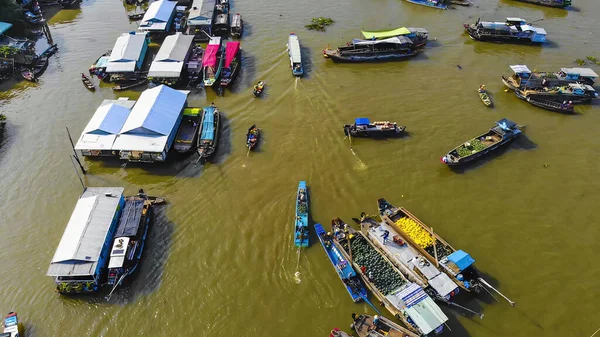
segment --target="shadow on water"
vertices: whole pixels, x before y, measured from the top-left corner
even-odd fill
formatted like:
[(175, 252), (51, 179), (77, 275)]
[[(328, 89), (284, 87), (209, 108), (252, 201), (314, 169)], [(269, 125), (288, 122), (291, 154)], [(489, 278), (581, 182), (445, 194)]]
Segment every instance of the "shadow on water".
[(221, 111), (220, 118), (220, 131), (218, 137), (219, 137), (215, 154), (210, 158), (208, 162), (215, 164), (220, 164), (224, 162), (226, 158), (231, 152), (232, 147), (231, 132), (230, 121)]
[(246, 20), (242, 14), (243, 24), (243, 33), (241, 37), (241, 39), (243, 39), (247, 37), (252, 36), (254, 28), (253, 24)]
[(304, 69), (304, 73), (302, 77), (305, 78), (310, 78), (310, 77), (313, 67), (312, 57), (310, 48), (303, 45), (301, 45), (300, 48), (302, 61), (302, 65)]
[(232, 84), (229, 89), (233, 93), (240, 93), (245, 91), (249, 88), (252, 88), (254, 84), (259, 79), (255, 79), (256, 75), (256, 60), (255, 56), (251, 54), (244, 51), (242, 53), (241, 68), (237, 78)]
[[(569, 11), (574, 9), (573, 7), (569, 7), (569, 9), (554, 8), (550, 7), (533, 4), (511, 0), (500, 0), (500, 4), (503, 6), (508, 5), (508, 7), (515, 7), (523, 9), (525, 8), (532, 9), (541, 10), (545, 18), (562, 18), (567, 16)], [(534, 19), (529, 19), (532, 21)]]

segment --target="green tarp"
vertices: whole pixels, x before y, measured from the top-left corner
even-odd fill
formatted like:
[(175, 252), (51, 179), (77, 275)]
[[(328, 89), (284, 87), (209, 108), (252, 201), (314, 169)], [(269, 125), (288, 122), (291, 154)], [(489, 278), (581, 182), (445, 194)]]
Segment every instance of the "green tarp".
[(362, 31), (362, 33), (365, 39), (372, 39), (373, 37), (376, 39), (380, 39), (392, 37), (402, 35), (406, 35), (412, 33), (405, 27), (401, 27), (403, 28), (392, 29), (394, 30), (380, 31)]

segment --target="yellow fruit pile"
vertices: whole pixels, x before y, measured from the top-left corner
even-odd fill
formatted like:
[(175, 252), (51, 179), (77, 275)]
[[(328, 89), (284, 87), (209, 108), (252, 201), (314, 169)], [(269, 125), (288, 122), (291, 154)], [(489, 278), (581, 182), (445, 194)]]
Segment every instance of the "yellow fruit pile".
[(414, 241), (418, 245), (423, 248), (431, 247), (434, 243), (434, 238), (424, 229), (414, 221), (408, 217), (404, 217), (396, 221), (396, 225)]

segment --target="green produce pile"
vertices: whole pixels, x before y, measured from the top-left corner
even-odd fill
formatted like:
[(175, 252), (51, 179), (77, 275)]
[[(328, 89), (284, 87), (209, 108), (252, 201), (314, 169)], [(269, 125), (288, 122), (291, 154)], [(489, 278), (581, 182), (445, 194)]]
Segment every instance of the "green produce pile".
[[(437, 252), (438, 260), (440, 260), (447, 256), (451, 254), (452, 252), (449, 248), (445, 246), (440, 242), (436, 240), (436, 248)], [(430, 247), (425, 248), (425, 251), (429, 253), (431, 256), (435, 258), (435, 254), (433, 246), (428, 246)]]
[(364, 237), (358, 235), (351, 239), (352, 254), (355, 262), (360, 266), (366, 266), (366, 275), (372, 274), (372, 281), (375, 286), (382, 294), (387, 295), (391, 293), (407, 282), (397, 274), (389, 263), (383, 259), (381, 255), (368, 243)]
[(313, 18), (311, 19), (311, 23), (305, 26), (306, 28), (310, 30), (325, 31), (325, 27), (330, 25), (334, 23), (334, 22), (335, 21), (330, 18), (319, 17), (317, 18)]
[(470, 141), (468, 141), (469, 145), (466, 143), (458, 147), (457, 151), (459, 155), (459, 156), (464, 157), (468, 156), (472, 154), (480, 151), (485, 149), (487, 147), (478, 139), (474, 139)]

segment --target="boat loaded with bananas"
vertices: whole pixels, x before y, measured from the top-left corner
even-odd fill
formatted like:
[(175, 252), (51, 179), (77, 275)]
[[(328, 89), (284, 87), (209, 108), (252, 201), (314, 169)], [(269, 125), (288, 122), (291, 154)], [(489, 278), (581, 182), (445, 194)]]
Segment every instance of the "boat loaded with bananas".
[(479, 20), (474, 24), (462, 24), (471, 39), (481, 41), (503, 42), (522, 43), (534, 44), (537, 43), (544, 43), (546, 40), (546, 31), (542, 28), (532, 26), (523, 19), (519, 18), (512, 18), (508, 17), (505, 22), (487, 22)]
[(518, 89), (514, 91), (516, 96), (522, 99), (526, 100), (528, 97), (536, 100), (544, 100), (558, 102), (570, 101), (574, 104), (581, 104), (590, 103), (592, 99), (598, 98), (598, 94), (592, 86), (578, 83), (571, 83), (565, 86), (551, 88), (543, 87), (545, 88), (527, 89)]
[(527, 96), (526, 100), (531, 104), (540, 108), (552, 111), (564, 113), (571, 114), (575, 113), (574, 106), (573, 102), (569, 101), (567, 102), (565, 101), (560, 103), (558, 102), (547, 100), (537, 100)]
[(359, 315), (353, 314), (353, 321), (350, 327), (357, 332), (358, 337), (405, 337), (404, 328), (387, 318), (378, 315), (372, 316), (364, 314)]
[(551, 87), (562, 86), (577, 82), (589, 85), (594, 85), (595, 79), (599, 77), (591, 68), (561, 68), (561, 70), (557, 72), (544, 72), (532, 71), (525, 65), (509, 65), (514, 75), (507, 77), (502, 75), (502, 82), (511, 90), (521, 89), (526, 87), (531, 88)]
[[(419, 336), (425, 336), (441, 333), (448, 318), (434, 301), (418, 284), (410, 282), (379, 249), (375, 246), (360, 232), (346, 226), (341, 219), (335, 217), (333, 231), (339, 233), (334, 235), (334, 242), (345, 259), (352, 262), (355, 269), (366, 286), (392, 315), (403, 322), (408, 329), (402, 328), (404, 334), (412, 337)], [(343, 228), (347, 228), (349, 235), (342, 232)]]
[(108, 296), (108, 299), (114, 291), (128, 276), (132, 275), (137, 268), (140, 262), (148, 232), (153, 216), (153, 206), (164, 202), (164, 198), (152, 197), (148, 197), (141, 188), (137, 196), (125, 197), (125, 205), (122, 211), (109, 259), (107, 284), (113, 287)]
[(406, 127), (404, 126), (398, 126), (396, 122), (382, 121), (378, 121), (371, 123), (368, 118), (356, 118), (354, 124), (348, 124), (344, 125), (344, 132), (346, 136), (357, 137), (367, 137), (376, 138), (397, 136), (404, 132)]
[(456, 166), (468, 163), (478, 158), (507, 144), (518, 136), (521, 132), (517, 124), (507, 119), (503, 119), (496, 122), (496, 126), (492, 127), (489, 131), (462, 144), (451, 150), (448, 154), (441, 158), (442, 162), (449, 166)]
[(198, 132), (200, 125), (201, 112), (204, 111), (200, 108), (185, 108), (183, 112), (183, 117), (178, 131), (175, 139), (174, 146), (175, 151), (182, 153), (190, 152), (197, 143)]
[(433, 228), (429, 227), (403, 207), (398, 208), (392, 205), (382, 198), (377, 200), (378, 209), (381, 220), (397, 229), (403, 238), (419, 251), (429, 262), (434, 264), (447, 274), (458, 285), (464, 290), (478, 292), (486, 286), (505, 298), (510, 304), (514, 306), (514, 302), (509, 299), (483, 279), (474, 265), (475, 260), (467, 253), (461, 250), (456, 250), (437, 233), (433, 231)]
[(309, 243), (308, 215), (309, 207), (308, 193), (306, 183), (305, 181), (300, 181), (298, 187), (296, 199), (296, 205), (294, 225), (294, 245), (297, 247), (308, 247)]
[(328, 48), (323, 51), (325, 58), (329, 58), (335, 62), (372, 62), (398, 60), (414, 56), (419, 52), (410, 39), (403, 36), (396, 36), (380, 40), (366, 40), (354, 39), (346, 46), (340, 47), (334, 50)]
[(314, 228), (318, 238), (336, 272), (346, 288), (346, 289), (354, 302), (358, 302), (363, 299), (367, 299), (367, 294), (366, 290), (362, 284), (359, 277), (354, 270), (351, 264), (343, 257), (338, 248), (333, 243), (333, 238), (331, 232), (326, 233), (321, 224), (315, 224)]
[(534, 4), (551, 7), (564, 8), (569, 6), (572, 4), (572, 0), (515, 0), (513, 1), (517, 1)]
[(403, 27), (391, 30), (377, 31), (363, 31), (361, 32), (364, 38), (368, 40), (378, 40), (385, 39), (398, 36), (403, 36), (411, 40), (416, 48), (420, 48), (425, 46), (427, 44), (429, 35), (427, 30), (424, 28), (410, 28)]
[(203, 109), (202, 116), (197, 144), (197, 151), (199, 155), (199, 160), (208, 158), (216, 151), (219, 133), (220, 114), (218, 109), (212, 105)]

